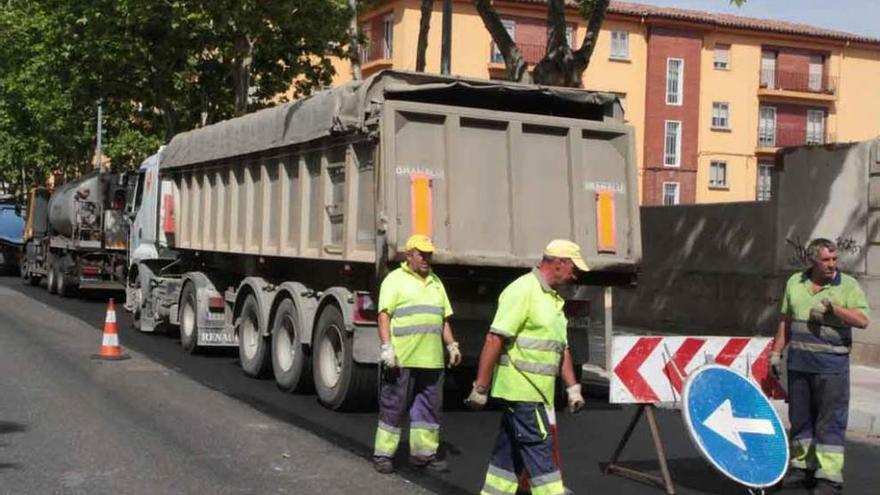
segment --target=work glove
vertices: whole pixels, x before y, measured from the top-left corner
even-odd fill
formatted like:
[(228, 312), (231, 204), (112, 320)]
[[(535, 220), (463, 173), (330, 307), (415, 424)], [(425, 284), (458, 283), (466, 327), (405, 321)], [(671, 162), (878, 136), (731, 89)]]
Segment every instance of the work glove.
[(389, 368), (393, 368), (398, 366), (398, 362), (395, 354), (391, 344), (389, 343), (382, 343), (380, 349), (380, 359), (385, 366)]
[(831, 307), (832, 305), (829, 299), (826, 298), (817, 303), (811, 308), (810, 313), (810, 320), (814, 321), (819, 322), (823, 321), (826, 314), (831, 311)]
[(462, 355), (460, 351), (458, 342), (453, 342), (445, 346), (449, 354), (449, 358), (448, 367), (456, 367), (461, 363), (462, 359)]
[(769, 360), (770, 366), (770, 370), (773, 375), (777, 380), (781, 380), (782, 374), (782, 368), (783, 364), (781, 352), (771, 352)]
[(577, 413), (584, 407), (585, 401), (582, 395), (582, 388), (580, 384), (575, 384), (566, 388), (566, 392), (568, 397), (568, 411), (571, 413)]
[(474, 382), (472, 390), (465, 401), (465, 405), (472, 409), (478, 410), (484, 408), (488, 399), (488, 390), (484, 388), (480, 392), (480, 387)]

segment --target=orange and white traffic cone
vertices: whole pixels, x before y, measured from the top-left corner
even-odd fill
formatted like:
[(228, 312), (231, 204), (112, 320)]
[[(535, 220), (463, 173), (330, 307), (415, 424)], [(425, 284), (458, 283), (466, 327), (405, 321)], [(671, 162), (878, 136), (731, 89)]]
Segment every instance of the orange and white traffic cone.
[(109, 301), (105, 319), (102, 344), (98, 354), (93, 354), (91, 359), (110, 360), (121, 360), (128, 359), (131, 357), (123, 352), (118, 339), (118, 330), (115, 312), (114, 301), (111, 297)]
[[(550, 424), (550, 432), (552, 440), (553, 450), (553, 457), (558, 470), (562, 474), (561, 454), (558, 435), (558, 431), (555, 411), (552, 406), (545, 406), (546, 413)], [(518, 493), (531, 493), (529, 478), (529, 473), (524, 469), (520, 476), (518, 491)], [(566, 487), (566, 493), (570, 492)]]

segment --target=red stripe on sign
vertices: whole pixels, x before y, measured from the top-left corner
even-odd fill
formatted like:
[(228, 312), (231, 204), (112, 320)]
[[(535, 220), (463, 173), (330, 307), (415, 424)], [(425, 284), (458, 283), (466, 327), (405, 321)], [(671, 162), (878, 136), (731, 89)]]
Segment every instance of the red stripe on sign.
[(643, 337), (638, 340), (614, 370), (615, 373), (637, 401), (646, 403), (659, 402), (659, 399), (647, 382), (639, 372), (639, 369), (662, 340), (662, 337)]
[(707, 341), (700, 339), (688, 338), (683, 341), (681, 345), (672, 357), (671, 361), (665, 365), (663, 371), (676, 391), (680, 393), (683, 382), (686, 376), (685, 368)]
[(751, 339), (749, 338), (730, 338), (715, 359), (716, 364), (718, 364), (729, 367), (736, 359), (742, 351), (749, 343)]
[(753, 379), (759, 384), (766, 395), (772, 399), (786, 399), (786, 393), (777, 380), (770, 371), (769, 357), (773, 344), (772, 338), (752, 366), (751, 370)]

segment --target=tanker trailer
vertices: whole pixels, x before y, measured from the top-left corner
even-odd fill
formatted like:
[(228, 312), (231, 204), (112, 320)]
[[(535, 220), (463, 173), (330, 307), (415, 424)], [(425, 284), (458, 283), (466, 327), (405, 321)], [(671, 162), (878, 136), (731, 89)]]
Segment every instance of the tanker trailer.
[(127, 229), (123, 211), (126, 203), (127, 175), (119, 173), (96, 174), (85, 176), (56, 188), (46, 203), (44, 195), (32, 194), (33, 207), (28, 209), (34, 216), (27, 223), (37, 225), (47, 217), (47, 228), (40, 232), (34, 231), (27, 248), (27, 273), (23, 275), (32, 281), (46, 277), (48, 292), (68, 296), (78, 289), (122, 289), (126, 265)]

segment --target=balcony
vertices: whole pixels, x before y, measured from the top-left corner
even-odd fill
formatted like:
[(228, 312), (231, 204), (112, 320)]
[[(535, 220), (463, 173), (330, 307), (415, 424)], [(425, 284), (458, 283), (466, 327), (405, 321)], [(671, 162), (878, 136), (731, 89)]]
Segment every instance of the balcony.
[(819, 145), (834, 141), (835, 137), (832, 133), (816, 132), (807, 132), (806, 127), (790, 126), (778, 126), (774, 127), (770, 126), (766, 127), (763, 126), (759, 128), (758, 139), (758, 147), (760, 151), (774, 152), (776, 148), (809, 145)]
[(768, 69), (760, 69), (759, 96), (774, 96), (813, 100), (832, 101), (836, 98), (837, 78), (824, 74), (811, 74), (806, 71), (787, 71)]
[(392, 55), (389, 50), (385, 50), (384, 42), (381, 40), (375, 43), (370, 43), (368, 39), (366, 46), (365, 44), (360, 47), (360, 55), (361, 67), (364, 78), (379, 71), (392, 68), (393, 64), (391, 59)]

